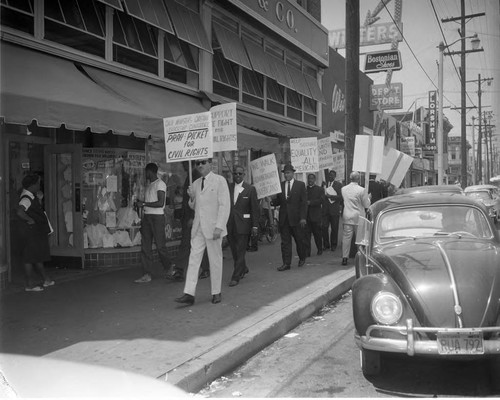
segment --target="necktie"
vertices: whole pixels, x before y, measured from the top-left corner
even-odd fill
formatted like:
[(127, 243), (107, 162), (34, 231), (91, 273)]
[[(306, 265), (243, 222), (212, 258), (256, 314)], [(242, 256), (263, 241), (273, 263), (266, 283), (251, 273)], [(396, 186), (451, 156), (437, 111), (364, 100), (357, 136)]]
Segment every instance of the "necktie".
[(204, 183), (205, 179), (203, 176), (202, 180), (201, 189), (203, 192), (204, 188)]
[(290, 181), (287, 181), (287, 193), (286, 198), (288, 199), (290, 196)]

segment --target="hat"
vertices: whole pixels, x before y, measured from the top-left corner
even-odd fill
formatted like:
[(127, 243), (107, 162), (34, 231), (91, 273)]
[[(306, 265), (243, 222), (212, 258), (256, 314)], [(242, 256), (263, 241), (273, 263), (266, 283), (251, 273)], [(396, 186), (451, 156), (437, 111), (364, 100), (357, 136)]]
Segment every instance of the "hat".
[(288, 172), (294, 172), (296, 171), (292, 165), (292, 164), (289, 163), (285, 165), (282, 171), (283, 173)]

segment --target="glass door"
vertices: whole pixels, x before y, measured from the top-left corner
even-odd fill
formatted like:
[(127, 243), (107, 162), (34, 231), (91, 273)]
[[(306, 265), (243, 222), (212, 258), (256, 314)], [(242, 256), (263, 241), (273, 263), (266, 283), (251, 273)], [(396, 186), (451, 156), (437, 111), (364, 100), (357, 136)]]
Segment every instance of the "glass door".
[(62, 144), (60, 145), (48, 145), (44, 147), (45, 177), (46, 185), (45, 190), (46, 202), (46, 210), (54, 231), (50, 238), (51, 255), (58, 257), (81, 257), (80, 265), (83, 267), (84, 258), (83, 241), (81, 187), (82, 146), (77, 144)]

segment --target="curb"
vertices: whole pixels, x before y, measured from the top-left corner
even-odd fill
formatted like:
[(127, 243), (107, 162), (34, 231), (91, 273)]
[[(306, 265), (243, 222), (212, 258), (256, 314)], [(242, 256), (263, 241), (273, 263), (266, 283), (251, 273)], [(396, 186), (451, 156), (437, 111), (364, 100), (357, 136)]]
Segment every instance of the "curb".
[(230, 339), (208, 350), (199, 356), (190, 360), (159, 377), (159, 379), (164, 380), (190, 393), (196, 393), (209, 383), (232, 370), (270, 344), (307, 319), (326, 305), (349, 291), (355, 278), (355, 274), (353, 270), (345, 272), (327, 285), (316, 289), (288, 306), (245, 329)]

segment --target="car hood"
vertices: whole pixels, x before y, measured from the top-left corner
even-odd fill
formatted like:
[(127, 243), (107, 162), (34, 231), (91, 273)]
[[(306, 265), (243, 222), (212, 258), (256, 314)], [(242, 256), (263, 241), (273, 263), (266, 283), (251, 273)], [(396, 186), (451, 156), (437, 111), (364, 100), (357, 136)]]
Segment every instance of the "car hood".
[(459, 327), (457, 309), (463, 322), (463, 327), (494, 326), (498, 316), (500, 293), (500, 249), (495, 243), (462, 238), (440, 238), (409, 240), (375, 247), (373, 253), (374, 258), (386, 271), (401, 289), (422, 326), (445, 327)]

